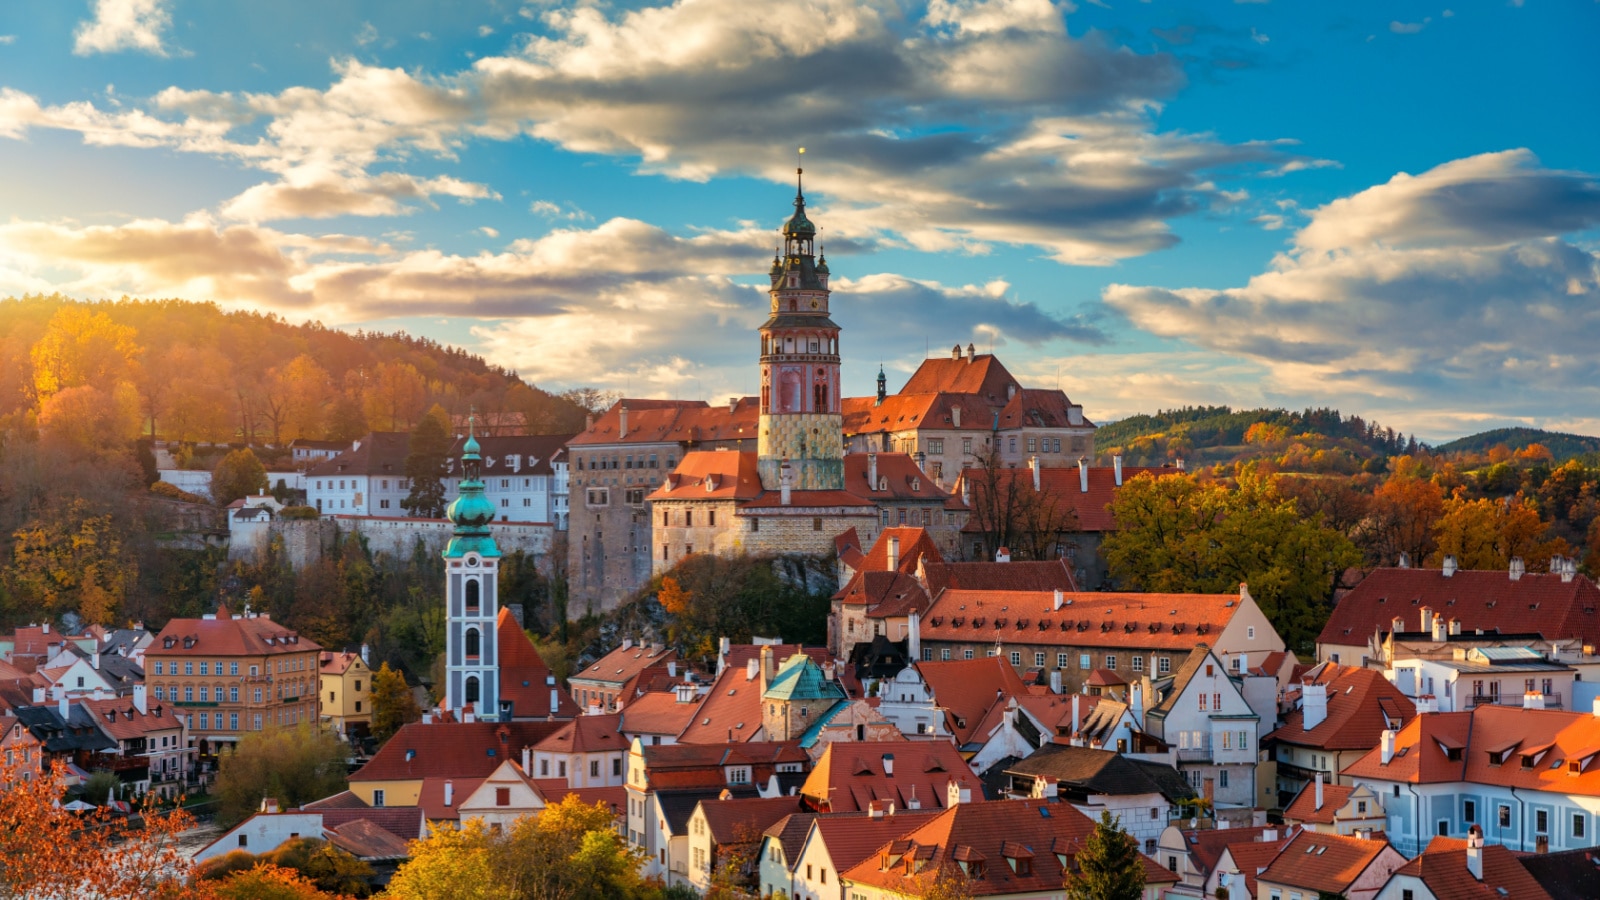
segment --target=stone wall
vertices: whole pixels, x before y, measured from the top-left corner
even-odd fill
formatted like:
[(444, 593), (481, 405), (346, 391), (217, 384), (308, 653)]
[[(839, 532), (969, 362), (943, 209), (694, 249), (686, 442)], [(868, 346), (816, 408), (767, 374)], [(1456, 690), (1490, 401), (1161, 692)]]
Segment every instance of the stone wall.
[[(451, 524), (444, 520), (346, 516), (304, 520), (276, 518), (265, 524), (234, 523), (231, 528), (229, 558), (258, 561), (271, 540), (281, 541), (285, 558), (292, 569), (298, 570), (321, 559), (324, 553), (332, 552), (338, 537), (356, 532), (365, 539), (370, 551), (394, 557), (409, 557), (420, 539), (428, 553), (441, 554), (453, 531)], [(491, 533), (503, 554), (521, 550), (541, 560), (551, 557), (555, 538), (554, 526), (547, 523), (497, 523), (490, 525)]]

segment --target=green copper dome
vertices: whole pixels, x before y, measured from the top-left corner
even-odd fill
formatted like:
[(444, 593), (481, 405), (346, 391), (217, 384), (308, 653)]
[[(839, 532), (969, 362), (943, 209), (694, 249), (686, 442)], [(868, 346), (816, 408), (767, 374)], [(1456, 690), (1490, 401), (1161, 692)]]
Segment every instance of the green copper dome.
[(464, 444), (462, 453), (463, 475), (457, 498), (447, 507), (446, 516), (455, 526), (453, 535), (444, 553), (445, 557), (461, 557), (473, 551), (484, 557), (499, 557), (501, 554), (490, 533), (489, 525), (495, 518), (495, 508), (485, 495), (481, 474), (480, 447), (469, 425), (469, 438)]

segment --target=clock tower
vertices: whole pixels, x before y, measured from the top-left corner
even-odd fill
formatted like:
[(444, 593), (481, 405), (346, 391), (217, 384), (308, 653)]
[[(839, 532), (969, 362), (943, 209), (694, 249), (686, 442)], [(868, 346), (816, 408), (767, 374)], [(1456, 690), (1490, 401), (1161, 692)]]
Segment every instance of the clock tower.
[(843, 488), (843, 443), (841, 408), (839, 326), (830, 319), (829, 271), (824, 256), (814, 255), (816, 228), (807, 217), (803, 192), (803, 170), (797, 170), (797, 191), (793, 214), (780, 229), (785, 243), (771, 264), (770, 317), (759, 329), (761, 386), (757, 464), (764, 489), (779, 490), (786, 478), (794, 490), (837, 490)]

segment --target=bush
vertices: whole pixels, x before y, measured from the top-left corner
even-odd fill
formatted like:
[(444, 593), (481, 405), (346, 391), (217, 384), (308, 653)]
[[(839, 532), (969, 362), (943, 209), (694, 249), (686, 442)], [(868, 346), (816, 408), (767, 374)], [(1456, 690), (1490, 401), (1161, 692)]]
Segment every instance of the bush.
[(205, 498), (189, 492), (184, 491), (173, 484), (165, 481), (157, 481), (150, 486), (150, 492), (162, 498), (189, 503), (205, 504), (209, 505), (209, 501)]
[(278, 514), (278, 518), (290, 520), (314, 520), (320, 518), (320, 512), (312, 506), (291, 506), (283, 508)]

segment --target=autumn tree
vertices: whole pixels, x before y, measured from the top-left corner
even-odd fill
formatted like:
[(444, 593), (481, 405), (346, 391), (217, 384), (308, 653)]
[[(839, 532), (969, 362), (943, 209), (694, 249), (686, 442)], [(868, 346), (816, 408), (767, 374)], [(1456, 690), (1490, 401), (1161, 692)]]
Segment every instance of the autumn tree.
[(31, 350), (36, 395), (42, 399), (69, 388), (85, 386), (108, 390), (129, 377), (133, 363), (142, 350), (136, 341), (137, 329), (116, 323), (103, 311), (93, 310), (90, 306), (74, 304), (61, 307), (51, 320), (44, 334)]
[(1434, 481), (1397, 471), (1374, 491), (1368, 517), (1353, 531), (1357, 539), (1368, 552), (1370, 562), (1382, 565), (1395, 565), (1403, 552), (1414, 565), (1421, 565), (1433, 553), (1436, 546), (1435, 528), (1444, 511), (1444, 493)]
[(373, 674), (371, 687), (372, 719), (372, 732), (379, 742), (386, 741), (405, 724), (419, 720), (421, 713), (416, 700), (402, 673), (389, 667), (385, 661)]
[(328, 440), (341, 441), (350, 441), (359, 438), (369, 430), (368, 420), (360, 402), (347, 392), (340, 392), (335, 398), (328, 412), (325, 435)]
[(268, 863), (257, 863), (250, 868), (232, 873), (213, 884), (205, 884), (205, 893), (198, 896), (220, 900), (339, 900), (338, 896), (323, 891), (311, 880), (295, 870)]
[(1303, 518), (1295, 502), (1279, 496), (1270, 480), (1246, 468), (1236, 488), (1184, 474), (1156, 478), (1146, 473), (1126, 482), (1110, 505), (1119, 529), (1107, 535), (1102, 546), (1112, 577), (1126, 589), (1168, 593), (1230, 593), (1244, 583), (1291, 650), (1309, 650), (1327, 617), (1337, 574), (1360, 562), (1360, 554), (1348, 539), (1314, 519)]
[(132, 440), (138, 435), (140, 417), (137, 393), (130, 384), (120, 383), (106, 388), (89, 385), (77, 385), (54, 392), (42, 401), (38, 421), (42, 441), (54, 450), (68, 452), (83, 458), (92, 459), (124, 455)]
[(246, 732), (232, 750), (225, 751), (221, 757), (214, 793), (218, 801), (218, 822), (226, 827), (241, 821), (258, 808), (263, 799), (275, 799), (286, 809), (338, 793), (346, 788), (348, 748), (327, 729), (312, 723), (303, 723), (294, 727), (274, 727), (259, 731)]
[(411, 486), (409, 493), (400, 503), (412, 516), (424, 518), (440, 518), (444, 516), (446, 495), (443, 480), (447, 472), (448, 457), (453, 443), (448, 420), (441, 409), (434, 407), (419, 423), (411, 435), (405, 465), (405, 474)]
[(318, 838), (302, 837), (285, 842), (268, 855), (271, 864), (297, 873), (319, 890), (333, 894), (351, 897), (367, 897), (371, 892), (369, 884), (375, 872), (372, 866), (329, 842)]
[(74, 499), (62, 504), (52, 504), (40, 510), (38, 516), (12, 535), (15, 541), (6, 581), (21, 600), (52, 617), (71, 611), (81, 615), (87, 624), (111, 624), (137, 573), (137, 568), (110, 513), (96, 513), (84, 499)]
[(82, 900), (178, 900), (192, 895), (184, 880), (189, 867), (178, 837), (194, 823), (183, 811), (162, 812), (155, 807), (153, 797), (140, 811), (141, 815), (119, 821), (114, 828), (108, 811), (94, 811), (81, 816), (60, 807), (66, 773), (65, 765), (59, 763), (38, 777), (25, 777), (17, 767), (0, 767), (0, 830), (0, 898), (73, 897)]
[(1551, 556), (1568, 554), (1572, 551), (1565, 540), (1550, 536), (1548, 524), (1541, 519), (1532, 502), (1521, 497), (1469, 500), (1458, 495), (1445, 502), (1442, 515), (1434, 526), (1437, 548), (1429, 562), (1435, 566), (1441, 565), (1444, 556), (1454, 556), (1458, 566), (1464, 569), (1505, 569), (1513, 558), (1523, 559), (1528, 571), (1547, 571)]
[(227, 453), (217, 464), (213, 471), (212, 484), (212, 497), (218, 505), (225, 506), (241, 498), (255, 495), (267, 487), (267, 474), (264, 466), (249, 447)]
[(383, 426), (383, 430), (397, 431), (410, 429), (424, 411), (427, 395), (425, 379), (412, 364), (401, 362), (386, 362), (378, 366), (363, 392), (363, 407), (368, 421)]
[(523, 817), (504, 830), (494, 831), (475, 818), (459, 828), (443, 826), (426, 839), (412, 844), (412, 855), (391, 880), (386, 896), (398, 900), (546, 900), (631, 900), (658, 897), (660, 893), (639, 876), (640, 857), (615, 830), (615, 811), (604, 804), (587, 805), (573, 795), (545, 808), (538, 817)]
[(657, 600), (666, 612), (675, 616), (682, 615), (688, 608), (691, 595), (682, 588), (675, 577), (666, 576), (661, 579), (661, 586), (657, 594)]
[(1078, 530), (1077, 514), (1059, 493), (1048, 489), (1035, 490), (1032, 469), (1008, 468), (1002, 463), (997, 445), (979, 454), (976, 467), (968, 469), (962, 475), (969, 483), (972, 500), (971, 520), (983, 538), (986, 556), (991, 557), (1002, 547), (1009, 549), (1013, 558), (1021, 560), (1045, 560), (1057, 557), (1064, 535)]
[(1064, 885), (1069, 900), (1141, 900), (1146, 881), (1143, 861), (1137, 847), (1137, 841), (1121, 828), (1118, 820), (1113, 818), (1109, 810), (1103, 810), (1092, 832), (1073, 858), (1074, 870), (1068, 874)]

